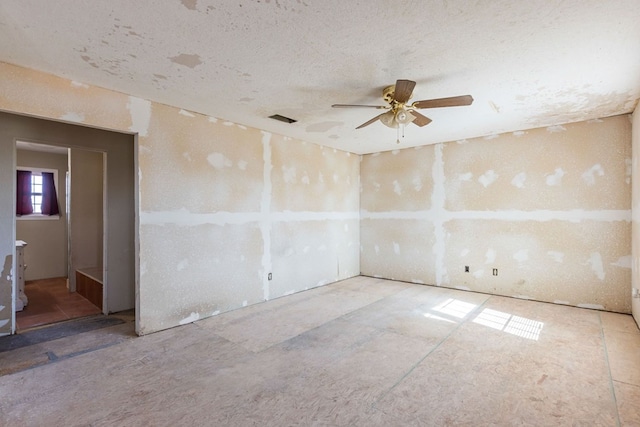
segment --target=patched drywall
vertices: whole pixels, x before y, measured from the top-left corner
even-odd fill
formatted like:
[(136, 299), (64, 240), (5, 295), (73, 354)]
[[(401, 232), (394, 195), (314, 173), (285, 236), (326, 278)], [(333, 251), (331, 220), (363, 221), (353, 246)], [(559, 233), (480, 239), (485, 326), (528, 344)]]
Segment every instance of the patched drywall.
[(631, 253), (631, 124), (627, 115), (592, 121), (435, 145), (418, 150), (412, 149), (364, 156), (362, 161), (361, 228), (361, 265), (363, 274), (551, 302), (623, 312), (630, 312)]
[[(0, 63), (0, 109), (14, 112), (127, 132), (137, 132), (139, 249), (138, 333), (147, 333), (194, 321), (201, 318), (359, 274), (359, 156), (275, 135), (252, 128), (10, 65)], [(11, 239), (12, 223), (0, 220), (0, 233)], [(3, 194), (2, 210), (14, 205), (8, 191)], [(0, 305), (6, 305), (10, 301), (3, 287), (0, 291)], [(12, 248), (8, 246), (1, 251), (11, 258)], [(11, 187), (8, 174), (3, 185)]]

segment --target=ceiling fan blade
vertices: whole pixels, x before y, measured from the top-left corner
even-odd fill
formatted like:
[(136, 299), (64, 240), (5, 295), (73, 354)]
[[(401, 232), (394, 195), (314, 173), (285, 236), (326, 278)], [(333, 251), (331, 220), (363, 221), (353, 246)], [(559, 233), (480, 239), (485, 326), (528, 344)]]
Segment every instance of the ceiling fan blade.
[(427, 125), (433, 121), (429, 118), (416, 111), (411, 111), (411, 114), (415, 117), (413, 121), (413, 123), (421, 127)]
[(383, 115), (387, 114), (388, 113), (383, 113), (373, 118), (357, 127), (356, 128), (356, 129), (360, 129), (373, 123), (380, 119)]
[(403, 104), (407, 102), (411, 96), (416, 83), (415, 81), (407, 80), (400, 80), (400, 79), (396, 81), (393, 99), (397, 102)]
[(456, 106), (464, 106), (471, 105), (473, 101), (473, 97), (470, 95), (466, 95), (462, 96), (458, 96), (445, 98), (426, 100), (417, 101), (412, 104), (412, 107), (421, 109), (426, 108), (451, 107)]
[(357, 107), (374, 108), (379, 109), (390, 108), (387, 106), (380, 106), (368, 105), (348, 104), (333, 104), (332, 107), (335, 108), (350, 108)]

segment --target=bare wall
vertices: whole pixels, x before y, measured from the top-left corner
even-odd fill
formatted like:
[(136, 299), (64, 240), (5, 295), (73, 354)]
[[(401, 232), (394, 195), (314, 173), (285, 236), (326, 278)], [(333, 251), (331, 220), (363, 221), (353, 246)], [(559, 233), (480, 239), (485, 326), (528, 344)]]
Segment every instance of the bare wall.
[[(76, 291), (75, 271), (79, 269), (94, 268), (103, 268), (103, 263), (104, 225), (103, 221), (104, 153), (80, 149), (72, 149), (70, 155), (70, 238), (71, 246), (69, 255), (71, 259), (70, 289)], [(111, 224), (115, 229), (119, 224)]]
[(26, 266), (25, 277), (26, 281), (48, 278), (67, 276), (68, 251), (67, 232), (65, 181), (66, 172), (68, 168), (68, 159), (66, 154), (51, 153), (23, 150), (17, 150), (17, 166), (52, 169), (58, 170), (57, 195), (60, 212), (59, 219), (16, 220), (16, 238), (27, 243), (24, 253)]
[[(136, 220), (139, 246), (138, 333), (147, 333), (171, 327), (225, 311), (332, 282), (359, 274), (359, 156), (306, 143), (119, 93), (93, 87), (7, 64), (0, 64), (0, 109), (47, 118), (68, 120), (91, 126), (137, 133), (138, 143), (137, 157), (139, 190)], [(1, 212), (11, 203), (8, 193), (0, 193)], [(11, 234), (11, 229), (0, 217), (0, 233)], [(0, 304), (6, 304), (7, 297), (0, 288)], [(11, 255), (12, 249), (2, 246), (2, 254)]]
[(600, 120), (526, 131), (364, 156), (361, 167), (361, 274), (558, 303), (630, 313), (631, 265), (631, 124), (629, 116), (617, 116)]

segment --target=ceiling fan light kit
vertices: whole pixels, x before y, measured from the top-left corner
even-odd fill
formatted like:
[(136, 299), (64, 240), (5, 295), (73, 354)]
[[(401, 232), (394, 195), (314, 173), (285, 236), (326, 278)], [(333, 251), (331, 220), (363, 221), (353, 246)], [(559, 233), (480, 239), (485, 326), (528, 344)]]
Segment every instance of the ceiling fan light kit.
[(417, 101), (409, 105), (407, 103), (411, 97), (416, 83), (415, 81), (400, 79), (395, 84), (385, 87), (382, 92), (383, 98), (388, 105), (377, 106), (371, 105), (337, 104), (331, 106), (335, 108), (358, 108), (362, 107), (366, 108), (387, 109), (388, 111), (377, 116), (355, 128), (359, 129), (369, 125), (379, 120), (387, 127), (398, 129), (398, 144), (400, 141), (400, 130), (402, 130), (402, 135), (404, 138), (404, 126), (413, 123), (421, 127), (425, 126), (433, 121), (415, 110), (418, 109), (463, 106), (471, 105), (474, 98), (470, 95), (466, 95), (444, 98)]

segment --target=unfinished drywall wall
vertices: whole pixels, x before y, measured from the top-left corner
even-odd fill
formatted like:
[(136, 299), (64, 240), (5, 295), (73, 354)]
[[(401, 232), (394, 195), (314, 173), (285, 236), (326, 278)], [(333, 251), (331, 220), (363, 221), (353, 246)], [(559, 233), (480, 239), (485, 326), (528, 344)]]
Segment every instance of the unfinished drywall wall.
[(631, 256), (631, 125), (629, 115), (599, 120), (462, 141), (364, 156), (361, 165), (361, 270), (362, 274), (537, 300), (623, 312), (630, 312)]
[[(224, 311), (353, 276), (359, 273), (358, 241), (359, 157), (179, 109), (6, 64), (0, 64), (0, 109), (138, 134), (139, 236), (138, 332), (147, 333), (189, 322)], [(12, 204), (7, 193), (0, 193), (1, 210)], [(12, 255), (12, 248), (2, 246), (0, 254)], [(0, 289), (0, 305), (7, 299)], [(302, 275), (303, 270), (313, 272), (307, 276)]]
[(17, 149), (17, 166), (57, 170), (57, 196), (60, 213), (56, 219), (18, 219), (16, 223), (16, 238), (27, 243), (24, 253), (25, 263), (27, 267), (25, 271), (25, 281), (57, 277), (66, 277), (68, 265), (67, 221), (65, 209), (66, 204), (65, 183), (68, 161), (66, 154), (23, 150)]
[(632, 151), (633, 155), (632, 160), (632, 251), (633, 258), (632, 267), (632, 314), (637, 324), (640, 325), (640, 222), (640, 170), (638, 169), (640, 156), (640, 111), (637, 107), (632, 116)]

